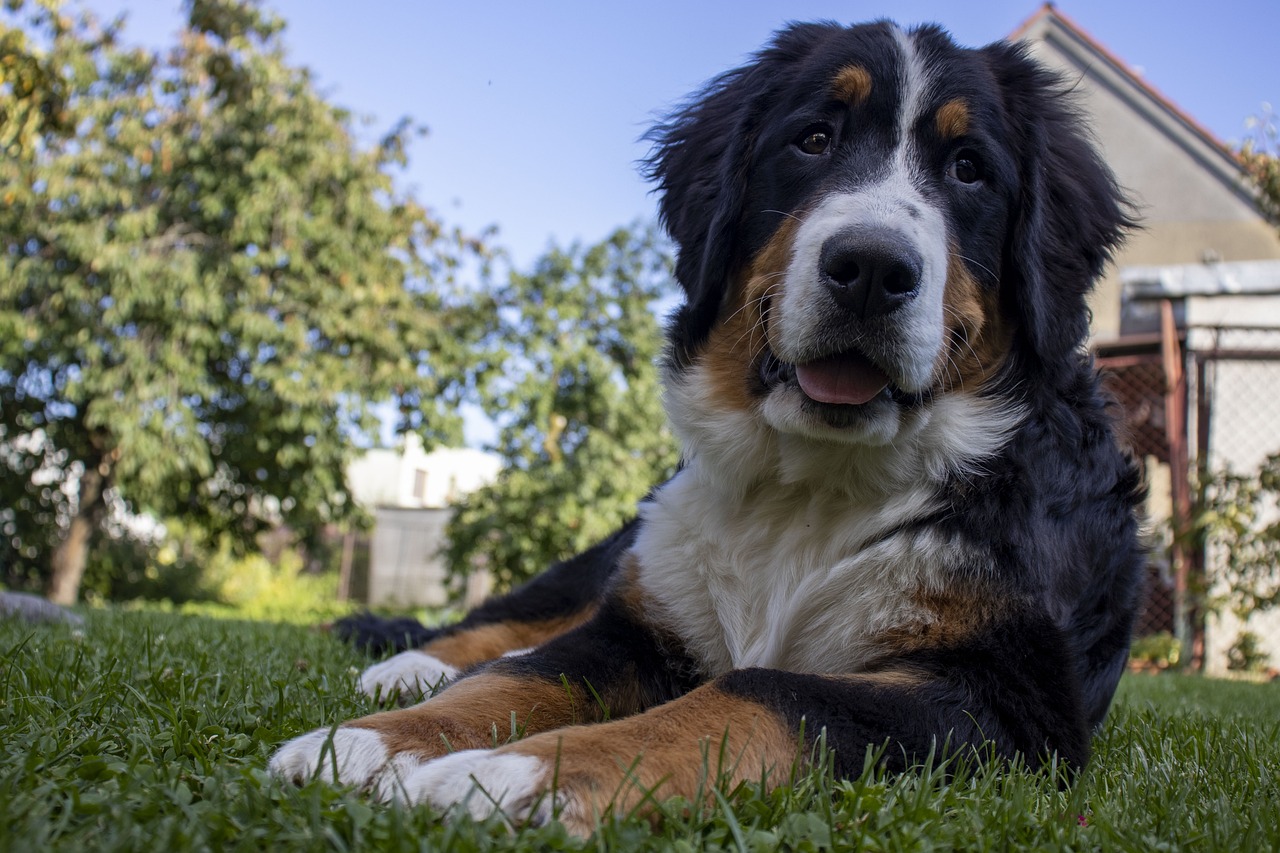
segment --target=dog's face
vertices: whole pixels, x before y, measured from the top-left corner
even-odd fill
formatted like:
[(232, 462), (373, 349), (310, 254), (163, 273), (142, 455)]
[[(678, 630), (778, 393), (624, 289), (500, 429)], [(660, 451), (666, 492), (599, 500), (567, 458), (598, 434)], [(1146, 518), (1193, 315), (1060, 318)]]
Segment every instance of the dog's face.
[(1087, 329), (1084, 294), (1125, 225), (1114, 184), (1047, 74), (1007, 44), (976, 51), (959, 48), (934, 27), (908, 32), (885, 22), (856, 28), (803, 24), (782, 32), (752, 65), (728, 73), (660, 131), (651, 171), (662, 182), (664, 220), (681, 249), (676, 271), (689, 299), (673, 324), (672, 384), (698, 379), (698, 407), (746, 413), (779, 434), (861, 445), (892, 444), (948, 396), (988, 394), (1016, 357), (1022, 374), (1038, 370), (1051, 382), (1052, 367), (1079, 345)]

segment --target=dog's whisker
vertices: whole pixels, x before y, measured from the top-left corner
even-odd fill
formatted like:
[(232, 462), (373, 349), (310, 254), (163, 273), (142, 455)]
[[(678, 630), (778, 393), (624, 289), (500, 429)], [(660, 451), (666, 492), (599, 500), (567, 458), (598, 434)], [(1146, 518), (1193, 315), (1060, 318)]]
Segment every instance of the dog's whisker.
[(994, 280), (998, 279), (996, 273), (989, 268), (974, 259), (968, 257), (952, 250), (949, 254), (954, 257), (973, 265), (985, 272)]
[(803, 224), (804, 220), (802, 217), (794, 213), (775, 209), (765, 209), (760, 212), (768, 214), (775, 214), (793, 219)]
[(979, 367), (983, 369), (982, 357), (974, 347), (968, 334), (963, 331), (965, 317), (955, 309), (943, 303), (944, 316), (950, 317), (956, 324), (948, 336), (949, 340), (966, 348)]
[[(753, 335), (759, 334), (764, 342), (759, 350), (750, 354), (753, 361), (767, 346), (767, 341), (764, 341), (766, 326), (762, 315), (757, 317), (756, 321), (739, 335), (731, 345), (734, 350), (741, 344), (744, 339), (750, 340)], [(735, 318), (745, 310), (752, 307), (758, 307), (769, 299), (775, 290), (781, 286), (781, 280), (767, 286), (760, 295), (749, 300), (731, 315), (728, 320)]]

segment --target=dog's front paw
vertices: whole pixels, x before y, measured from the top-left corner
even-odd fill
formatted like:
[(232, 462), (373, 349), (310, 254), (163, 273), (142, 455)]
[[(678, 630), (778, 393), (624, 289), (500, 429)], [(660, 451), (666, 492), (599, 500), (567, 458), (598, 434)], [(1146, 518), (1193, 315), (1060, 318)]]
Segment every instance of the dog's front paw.
[(335, 729), (318, 729), (290, 740), (278, 749), (269, 761), (268, 770), (274, 775), (299, 785), (317, 778), (337, 784), (352, 785), (361, 788), (371, 787), (388, 765), (390, 754), (380, 733), (367, 729), (343, 727)]
[(552, 767), (549, 762), (536, 756), (501, 750), (472, 749), (459, 752), (419, 764), (415, 767), (400, 766), (397, 774), (384, 774), (378, 790), (379, 799), (396, 800), (410, 804), (428, 804), (442, 811), (459, 808), (479, 820), (496, 813), (513, 824), (541, 825), (553, 817)]
[(439, 689), (456, 676), (458, 669), (424, 652), (411, 650), (399, 654), (367, 668), (360, 676), (359, 689), (369, 697), (385, 699), (397, 693), (403, 698), (412, 699)]

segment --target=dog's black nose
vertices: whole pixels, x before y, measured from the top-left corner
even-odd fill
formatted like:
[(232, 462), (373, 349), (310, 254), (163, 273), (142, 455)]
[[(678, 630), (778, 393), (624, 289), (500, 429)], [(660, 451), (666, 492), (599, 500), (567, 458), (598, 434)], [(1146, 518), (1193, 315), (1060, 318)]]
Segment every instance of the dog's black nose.
[(868, 318), (890, 313), (915, 298), (919, 287), (923, 263), (918, 252), (901, 233), (885, 229), (861, 230), (850, 229), (831, 236), (823, 245), (819, 261), (825, 283), (837, 303), (861, 317)]

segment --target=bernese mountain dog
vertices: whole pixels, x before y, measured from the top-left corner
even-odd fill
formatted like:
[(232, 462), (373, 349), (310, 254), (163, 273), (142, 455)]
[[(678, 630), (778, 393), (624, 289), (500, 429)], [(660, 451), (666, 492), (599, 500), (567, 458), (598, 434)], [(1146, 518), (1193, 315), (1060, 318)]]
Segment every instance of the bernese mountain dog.
[(369, 789), (377, 798), (504, 815), (513, 822), (557, 819), (584, 835), (607, 813), (655, 812), (654, 803), (676, 795), (695, 802), (717, 784), (786, 784), (823, 739), (837, 774), (861, 773), (868, 747), (881, 747), (885, 765), (900, 770), (942, 750), (1083, 767), (1126, 662), (1144, 555), (1139, 540), (1140, 475), (1116, 440), (1112, 411), (1087, 352), (1087, 294), (1131, 222), (1128, 205), (1092, 143), (1063, 83), (1014, 44), (962, 49), (937, 27), (906, 29), (882, 22), (851, 27), (826, 23), (789, 25), (745, 66), (721, 75), (654, 131), (649, 171), (660, 187), (662, 219), (678, 248), (676, 275), (686, 297), (670, 324), (664, 402), (682, 446), (682, 468), (639, 506), (637, 519), (592, 549), (436, 633), (405, 623), (349, 624), (365, 643), (419, 644), (367, 670), (360, 683), (370, 695), (435, 689), (426, 701), (300, 735), (278, 749), (269, 769), (287, 780), (319, 778)]

